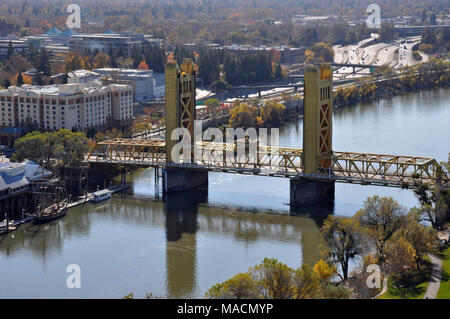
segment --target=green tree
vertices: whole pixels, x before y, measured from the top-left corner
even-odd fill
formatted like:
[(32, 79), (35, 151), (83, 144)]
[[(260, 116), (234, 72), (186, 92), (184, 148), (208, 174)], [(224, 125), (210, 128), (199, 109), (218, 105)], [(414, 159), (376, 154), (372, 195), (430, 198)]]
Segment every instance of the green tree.
[(22, 86), (24, 83), (23, 76), (22, 78), (22, 74), (20, 71), (17, 78), (17, 86)]
[(281, 64), (278, 63), (276, 66), (274, 74), (274, 77), (277, 79), (281, 79), (283, 76), (282, 71)]
[(391, 23), (383, 23), (381, 26), (379, 33), (379, 40), (383, 42), (388, 42), (394, 40), (394, 25)]
[(82, 165), (85, 155), (89, 149), (89, 144), (85, 134), (81, 132), (73, 132), (69, 130), (60, 130), (56, 132), (48, 132), (42, 133), (35, 131), (28, 134), (16, 140), (14, 144), (15, 152), (11, 158), (12, 161), (21, 162), (26, 159), (34, 161), (43, 166), (49, 169), (53, 169), (63, 167), (72, 167)]
[(50, 57), (46, 49), (44, 48), (42, 48), (39, 55), (38, 63), (36, 66), (36, 68), (38, 72), (42, 72), (45, 76), (47, 76), (51, 75), (51, 70)]
[(10, 40), (8, 45), (7, 54), (7, 59), (9, 59), (14, 53), (13, 44), (12, 46), (12, 41)]
[(204, 103), (208, 108), (209, 111), (213, 117), (217, 114), (217, 110), (220, 105), (220, 101), (219, 100), (215, 98), (210, 98), (212, 99), (207, 99)]
[[(421, 205), (419, 208), (418, 212), (420, 212), (420, 221), (425, 221), (430, 223), (432, 227), (438, 230), (442, 228), (446, 222), (450, 220), (450, 191), (443, 189), (437, 185), (438, 186), (430, 186), (421, 182), (419, 179), (416, 179), (414, 191)], [(443, 178), (448, 178), (450, 170), (450, 152), (447, 163), (441, 163), (437, 169), (438, 184)]]

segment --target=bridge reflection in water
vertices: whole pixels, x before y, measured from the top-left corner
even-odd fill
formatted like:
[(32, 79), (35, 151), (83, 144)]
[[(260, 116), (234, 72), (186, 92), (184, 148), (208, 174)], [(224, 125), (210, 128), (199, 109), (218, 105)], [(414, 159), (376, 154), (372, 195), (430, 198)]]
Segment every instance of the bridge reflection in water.
[[(129, 195), (122, 197), (115, 195), (110, 202), (99, 205), (90, 205), (70, 209), (66, 217), (46, 225), (37, 226), (32, 224), (23, 225), (14, 233), (14, 238), (7, 236), (0, 238), (0, 254), (11, 256), (31, 252), (33, 259), (38, 259), (42, 261), (43, 276), (47, 275), (46, 264), (51, 264), (54, 257), (68, 254), (65, 241), (83, 241), (98, 235), (98, 228), (107, 225), (118, 228), (133, 226), (141, 231), (145, 227), (165, 230), (165, 254), (165, 289), (168, 297), (195, 297), (199, 291), (199, 255), (203, 256), (203, 265), (207, 261), (209, 269), (202, 268), (202, 272), (211, 272), (208, 276), (213, 277), (218, 261), (212, 257), (207, 256), (203, 246), (199, 247), (198, 233), (203, 239), (208, 240), (212, 237), (222, 237), (221, 241), (236, 242), (243, 246), (259, 245), (263, 243), (299, 247), (292, 254), (296, 255), (300, 251), (302, 257), (291, 266), (297, 267), (302, 263), (314, 264), (319, 258), (319, 244), (323, 242), (319, 229), (324, 219), (333, 210), (333, 206), (305, 206), (299, 211), (281, 214), (257, 213), (212, 207), (207, 204), (208, 194), (206, 190), (164, 195), (163, 200), (143, 200)], [(94, 256), (89, 263), (105, 265), (105, 254), (123, 254), (116, 251), (125, 243), (116, 244), (124, 238), (119, 234), (111, 235), (109, 231), (101, 235), (109, 237), (104, 241), (109, 242), (110, 250), (98, 254), (98, 249), (104, 249), (103, 245), (90, 241), (85, 253)], [(246, 265), (239, 271), (245, 271), (254, 264), (248, 264), (244, 261), (233, 260), (233, 256), (238, 255), (231, 248), (219, 253), (231, 264)], [(133, 246), (135, 241), (142, 241), (142, 235), (127, 234), (127, 245)], [(110, 273), (111, 277), (120, 278), (121, 274), (116, 273), (119, 265), (115, 265), (103, 270)], [(152, 272), (156, 264), (162, 263), (153, 258), (147, 259), (148, 269)], [(259, 252), (262, 257), (273, 257), (270, 252)], [(151, 282), (151, 278), (140, 278), (146, 282)], [(119, 267), (128, 268), (129, 264), (125, 263)], [(159, 247), (158, 243), (150, 243)], [(216, 283), (222, 279), (214, 279)], [(153, 291), (150, 286), (147, 291)], [(258, 259), (255, 264), (262, 261)]]
[[(303, 262), (312, 265), (319, 259), (320, 252), (317, 243), (323, 242), (319, 229), (325, 218), (334, 210), (334, 202), (330, 201), (326, 204), (297, 207), (290, 213), (291, 217), (287, 216), (272, 216), (268, 214), (261, 215), (248, 212), (235, 212), (217, 209), (202, 205), (207, 202), (208, 189), (189, 191), (182, 194), (164, 194), (164, 206), (166, 218), (166, 228), (167, 248), (166, 252), (167, 290), (169, 296), (180, 297), (192, 294), (196, 289), (197, 277), (197, 243), (196, 234), (198, 229), (211, 233), (222, 233), (232, 234), (233, 238), (242, 241), (251, 242), (261, 237), (280, 242), (297, 242), (301, 244)], [(294, 218), (301, 218), (302, 222), (296, 227), (289, 223)], [(211, 266), (215, 262), (211, 261)]]

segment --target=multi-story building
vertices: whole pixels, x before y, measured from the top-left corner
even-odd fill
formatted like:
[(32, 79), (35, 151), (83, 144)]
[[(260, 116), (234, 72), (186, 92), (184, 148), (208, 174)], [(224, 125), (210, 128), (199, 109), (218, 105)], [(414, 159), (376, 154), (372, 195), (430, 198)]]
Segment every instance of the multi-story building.
[(97, 82), (80, 84), (70, 84), (43, 86), (36, 86), (24, 85), (20, 88), (12, 86), (7, 89), (0, 91), (0, 127), (7, 127), (11, 126), (20, 127), (30, 123), (43, 130), (76, 129), (86, 131), (92, 128), (101, 130), (113, 126), (122, 127), (131, 124), (133, 116), (133, 88), (128, 85), (103, 85)]
[(4, 59), (7, 57), (9, 48), (11, 47), (12, 48), (12, 52), (13, 54), (18, 53), (23, 53), (21, 52), (28, 53), (29, 51), (29, 46), (28, 42), (23, 40), (19, 40), (18, 38), (10, 37), (3, 37), (5, 38), (0, 38), (0, 59)]
[(103, 78), (112, 83), (132, 85), (134, 94), (133, 99), (136, 102), (143, 102), (151, 100), (154, 98), (154, 91), (155, 81), (152, 70), (131, 69), (111, 68), (99, 68), (92, 71), (84, 70), (76, 70), (68, 74), (68, 83), (86, 83), (99, 80)]
[(154, 83), (153, 72), (152, 70), (134, 69), (108, 68), (93, 69), (95, 73), (112, 78), (112, 81), (116, 83), (127, 84), (133, 86), (134, 91), (134, 100), (138, 102), (147, 101), (153, 99), (154, 95), (153, 93)]
[(300, 59), (301, 59), (305, 52), (305, 47), (290, 47), (285, 45), (277, 46), (261, 46), (241, 45), (233, 44), (224, 46), (212, 45), (208, 46), (208, 48), (213, 49), (219, 49), (224, 51), (233, 52), (246, 53), (250, 54), (267, 53), (272, 54), (275, 62), (278, 63), (287, 64), (298, 63)]

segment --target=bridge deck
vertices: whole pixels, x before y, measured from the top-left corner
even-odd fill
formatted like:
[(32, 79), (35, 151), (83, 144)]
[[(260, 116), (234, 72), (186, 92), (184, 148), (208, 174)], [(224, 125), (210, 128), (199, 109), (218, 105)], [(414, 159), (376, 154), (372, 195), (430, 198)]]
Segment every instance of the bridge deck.
[(330, 164), (328, 168), (319, 169), (318, 174), (306, 174), (302, 168), (302, 149), (256, 145), (254, 149), (242, 147), (238, 148), (236, 144), (202, 142), (197, 144), (198, 151), (193, 163), (181, 160), (177, 163), (170, 163), (166, 162), (164, 141), (158, 140), (136, 139), (115, 139), (98, 143), (85, 160), (92, 163), (104, 163), (126, 165), (135, 165), (153, 167), (178, 167), (199, 170), (244, 174), (283, 177), (291, 178), (295, 177), (364, 184), (398, 187), (415, 187), (417, 181), (431, 185), (438, 183), (445, 188), (449, 188), (448, 177), (441, 171), (437, 162), (432, 158), (377, 154), (345, 152), (334, 151), (330, 158), (323, 159)]

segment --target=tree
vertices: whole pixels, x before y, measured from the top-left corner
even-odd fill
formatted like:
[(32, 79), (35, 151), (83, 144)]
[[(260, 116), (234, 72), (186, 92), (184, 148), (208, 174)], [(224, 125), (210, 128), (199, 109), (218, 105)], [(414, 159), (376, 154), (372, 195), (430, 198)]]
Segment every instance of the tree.
[(220, 105), (220, 101), (219, 100), (215, 98), (210, 98), (212, 99), (207, 99), (204, 103), (208, 108), (208, 109), (212, 116), (214, 118), (217, 113), (217, 109)]
[(399, 286), (401, 280), (405, 278), (411, 270), (413, 270), (415, 266), (416, 254), (412, 246), (404, 237), (400, 237), (400, 238), (394, 241), (389, 241), (389, 242), (386, 248), (386, 263), (390, 272), (393, 275), (396, 285)]
[(280, 79), (283, 78), (282, 70), (281, 65), (281, 64), (277, 63), (275, 69), (274, 76), (276, 79)]
[(256, 266), (250, 270), (250, 272), (255, 281), (259, 283), (263, 298), (280, 299), (287, 299), (292, 298), (293, 294), (291, 283), (294, 271), (291, 268), (275, 259), (265, 258), (261, 264)]
[(72, 71), (80, 69), (84, 69), (87, 67), (83, 58), (80, 54), (75, 52), (70, 52), (72, 53), (69, 53), (65, 62), (64, 69), (66, 73), (72, 72)]
[(145, 61), (143, 61), (145, 60), (141, 61), (138, 67), (138, 69), (145, 70), (149, 70), (149, 67)]
[(313, 51), (315, 56), (317, 57), (321, 57), (325, 62), (333, 62), (334, 60), (334, 51), (330, 45), (326, 43), (320, 42), (314, 44), (311, 50)]
[(355, 43), (359, 40), (358, 37), (357, 33), (353, 30), (348, 30), (346, 34), (345, 40), (346, 44), (350, 44)]
[(363, 226), (367, 227), (367, 232), (374, 242), (379, 257), (383, 260), (384, 249), (387, 242), (402, 225), (405, 220), (406, 213), (405, 209), (398, 204), (392, 197), (383, 197), (373, 196), (365, 200), (363, 208), (359, 211), (356, 216)]
[(27, 159), (35, 162), (42, 166), (47, 167), (49, 160), (53, 153), (53, 150), (49, 146), (51, 145), (48, 134), (42, 133), (35, 131), (24, 136), (16, 140), (14, 144), (15, 152), (11, 157), (11, 161), (16, 162), (21, 162)]
[(40, 73), (38, 73), (33, 77), (32, 84), (34, 85), (41, 86), (45, 84), (43, 79)]
[(419, 209), (413, 208), (408, 215), (407, 220), (402, 228), (396, 233), (396, 238), (403, 237), (409, 242), (414, 249), (416, 256), (416, 260), (415, 260), (418, 271), (420, 271), (420, 265), (423, 261), (423, 257), (426, 253), (430, 253), (435, 249), (437, 242), (437, 235), (436, 231), (431, 227), (427, 227), (419, 223), (421, 213)]
[(319, 278), (324, 282), (328, 282), (337, 273), (336, 271), (336, 267), (320, 259), (315, 265), (313, 268), (313, 271), (318, 274)]
[(109, 66), (110, 64), (111, 59), (109, 55), (106, 53), (104, 53), (100, 52), (96, 54), (93, 64), (94, 68), (104, 68)]
[(257, 111), (256, 107), (249, 105), (245, 103), (240, 104), (236, 105), (230, 110), (230, 118), (229, 122), (230, 126), (234, 128), (239, 127), (247, 128), (256, 126), (256, 121)]
[(394, 38), (394, 25), (391, 23), (383, 23), (381, 26), (379, 33), (379, 40), (385, 42), (389, 42), (393, 40)]
[(9, 59), (14, 53), (13, 44), (12, 46), (12, 41), (10, 40), (8, 45), (7, 54), (7, 59)]
[(22, 86), (24, 84), (24, 80), (22, 76), (22, 74), (20, 71), (17, 77), (17, 86)]
[[(414, 181), (415, 186), (414, 191), (421, 205), (418, 210), (420, 214), (420, 221), (426, 221), (430, 223), (432, 227), (438, 230), (442, 228), (446, 222), (450, 220), (450, 191), (445, 190), (438, 186), (434, 186), (432, 187), (427, 184), (422, 183), (418, 178)], [(450, 152), (447, 163), (441, 163), (437, 168), (437, 178), (439, 183), (442, 178), (449, 175), (450, 169)]]
[(258, 289), (258, 285), (252, 277), (250, 273), (241, 273), (236, 275), (222, 283), (219, 283), (215, 285), (208, 290), (205, 295), (206, 298), (215, 299), (254, 299), (259, 297)]
[(43, 75), (47, 76), (51, 75), (51, 67), (49, 54), (45, 48), (42, 48), (40, 51), (38, 61), (36, 67), (36, 68), (38, 72), (42, 72)]
[(48, 132), (42, 133), (35, 131), (28, 134), (16, 140), (14, 144), (16, 151), (10, 159), (15, 162), (21, 162), (26, 159), (31, 160), (49, 169), (55, 168), (79, 166), (83, 163), (85, 154), (89, 151), (89, 144), (85, 134), (81, 132), (73, 132), (69, 130), (62, 130), (55, 132)]
[(337, 217), (330, 215), (325, 221), (321, 229), (323, 235), (328, 246), (328, 250), (326, 252), (331, 261), (337, 264), (339, 264), (342, 272), (343, 273), (338, 275), (345, 281), (348, 279), (349, 266), (350, 260), (363, 253), (366, 247), (364, 235), (358, 220), (355, 218)]
[(320, 278), (316, 271), (313, 271), (310, 266), (306, 265), (302, 265), (302, 267), (296, 270), (293, 277), (293, 298), (298, 299), (309, 299), (318, 297), (321, 287)]
[(260, 115), (262, 119), (263, 124), (266, 126), (271, 127), (275, 127), (281, 125), (284, 120), (285, 120), (286, 116), (285, 112), (286, 108), (283, 104), (271, 100), (267, 102), (266, 102), (260, 111)]

